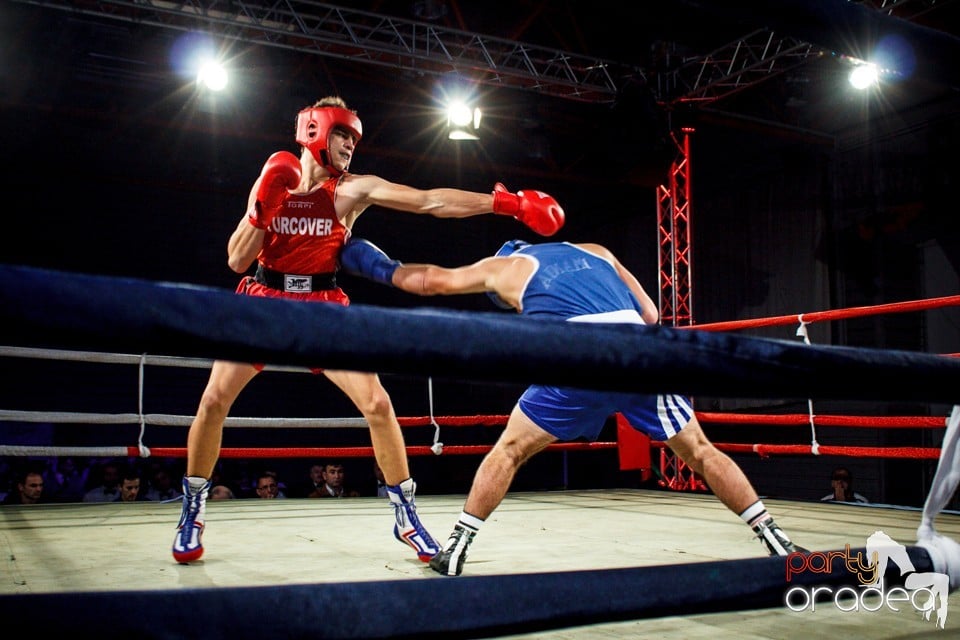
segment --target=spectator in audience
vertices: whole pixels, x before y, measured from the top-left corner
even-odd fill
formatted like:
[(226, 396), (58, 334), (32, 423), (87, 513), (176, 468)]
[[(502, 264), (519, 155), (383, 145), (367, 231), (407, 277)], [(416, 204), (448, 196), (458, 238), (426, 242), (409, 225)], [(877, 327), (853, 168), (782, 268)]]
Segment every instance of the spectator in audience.
[(228, 486), (220, 484), (212, 487), (208, 496), (210, 500), (226, 500), (235, 498), (235, 494)]
[(301, 482), (291, 488), (291, 497), (309, 497), (314, 492), (323, 487), (324, 483), (323, 473), (324, 469), (324, 465), (320, 463), (314, 463), (309, 468), (306, 475)]
[[(244, 485), (236, 479), (237, 475), (234, 467), (225, 465), (223, 461), (218, 461), (211, 476), (211, 487), (221, 485), (229, 489), (235, 498), (240, 497), (243, 493)], [(249, 492), (253, 492), (252, 487)]]
[(164, 502), (182, 499), (182, 494), (179, 490), (179, 484), (175, 485), (172, 476), (167, 468), (161, 466), (154, 469), (151, 483), (149, 488), (145, 493), (145, 498), (151, 501)]
[(281, 491), (277, 473), (273, 471), (263, 471), (258, 475), (255, 487), (256, 497), (262, 499), (269, 499), (286, 498), (286, 495)]
[(115, 461), (109, 459), (99, 464), (99, 485), (91, 489), (84, 494), (82, 502), (111, 502), (116, 500), (119, 495), (120, 471), (119, 465)]
[(119, 494), (114, 502), (128, 502), (147, 501), (140, 493), (141, 489), (141, 480), (139, 472), (133, 465), (124, 468), (123, 472), (120, 474), (121, 478), (119, 485)]
[(832, 492), (822, 497), (821, 501), (847, 502), (860, 503), (869, 503), (869, 499), (853, 490), (853, 479), (851, 471), (847, 468), (842, 466), (837, 468), (832, 472), (831, 481)]
[(17, 505), (38, 504), (47, 502), (44, 498), (43, 494), (44, 488), (44, 479), (41, 471), (36, 468), (30, 467), (18, 474), (16, 484), (3, 500), (2, 504), (7, 505)]
[(307, 496), (309, 498), (332, 498), (355, 497), (359, 497), (359, 492), (345, 488), (345, 471), (343, 465), (335, 461), (325, 463), (322, 473), (323, 479), (323, 484)]
[(81, 463), (75, 458), (69, 456), (60, 458), (56, 457), (51, 458), (50, 462), (44, 474), (45, 485), (43, 494), (52, 501), (59, 502), (80, 502), (83, 498), (89, 479), (89, 468), (85, 463)]

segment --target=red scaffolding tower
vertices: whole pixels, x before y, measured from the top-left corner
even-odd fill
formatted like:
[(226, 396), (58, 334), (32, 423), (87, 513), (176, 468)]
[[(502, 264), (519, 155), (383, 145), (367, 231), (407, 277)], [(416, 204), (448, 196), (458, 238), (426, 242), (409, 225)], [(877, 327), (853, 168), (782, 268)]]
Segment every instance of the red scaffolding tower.
[[(690, 238), (691, 190), (690, 157), (690, 137), (694, 130), (686, 127), (681, 129), (682, 139), (678, 140), (672, 135), (679, 153), (670, 166), (667, 183), (659, 186), (656, 192), (658, 227), (660, 279), (659, 303), (661, 324), (669, 326), (693, 326), (692, 295), (692, 262)], [(660, 449), (660, 484), (671, 489), (703, 491), (707, 489), (706, 484), (689, 466), (667, 449)]]

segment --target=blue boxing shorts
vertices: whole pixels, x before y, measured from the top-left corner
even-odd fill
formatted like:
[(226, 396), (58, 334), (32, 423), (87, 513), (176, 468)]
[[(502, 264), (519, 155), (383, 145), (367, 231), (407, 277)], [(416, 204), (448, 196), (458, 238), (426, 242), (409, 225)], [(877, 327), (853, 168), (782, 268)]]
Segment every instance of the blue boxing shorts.
[(575, 388), (532, 385), (524, 392), (518, 402), (519, 407), (531, 421), (561, 441), (572, 441), (580, 437), (595, 442), (609, 417), (618, 412), (623, 414), (633, 428), (647, 435), (654, 441), (665, 441), (678, 433), (695, 415), (688, 397), (673, 394), (661, 395), (646, 395), (621, 392), (607, 392)]

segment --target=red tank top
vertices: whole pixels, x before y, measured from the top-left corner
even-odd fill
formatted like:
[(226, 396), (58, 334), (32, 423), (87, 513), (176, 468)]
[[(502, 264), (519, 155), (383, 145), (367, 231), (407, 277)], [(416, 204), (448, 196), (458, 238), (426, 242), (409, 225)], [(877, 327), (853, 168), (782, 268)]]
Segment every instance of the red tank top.
[(339, 253), (350, 231), (338, 220), (334, 205), (335, 194), (338, 178), (330, 178), (317, 189), (307, 194), (290, 194), (265, 233), (263, 246), (258, 256), (258, 261), (268, 268), (282, 273), (299, 274), (333, 273), (337, 270)]

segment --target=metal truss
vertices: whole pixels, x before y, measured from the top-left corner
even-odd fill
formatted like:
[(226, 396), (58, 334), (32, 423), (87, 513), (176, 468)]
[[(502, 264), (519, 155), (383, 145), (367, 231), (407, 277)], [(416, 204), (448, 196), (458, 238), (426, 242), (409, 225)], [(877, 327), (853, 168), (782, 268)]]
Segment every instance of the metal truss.
[(660, 295), (659, 304), (661, 324), (665, 326), (688, 326), (693, 324), (692, 299), (692, 261), (690, 239), (690, 223), (692, 186), (690, 180), (690, 135), (694, 129), (683, 128), (683, 140), (677, 141), (678, 155), (669, 169), (667, 183), (659, 186), (656, 191), (656, 202), (658, 217), (659, 256), (660, 270)]
[(709, 490), (704, 480), (694, 470), (675, 454), (662, 448), (660, 463), (660, 478), (657, 483), (663, 487), (678, 491), (694, 491), (705, 492)]
[[(660, 323), (664, 326), (690, 326), (694, 324), (692, 305), (692, 260), (690, 238), (690, 222), (692, 186), (690, 180), (690, 136), (695, 131), (691, 128), (682, 128), (683, 140), (674, 139), (679, 153), (669, 169), (667, 183), (657, 188), (656, 203), (657, 207), (660, 266)], [(702, 478), (688, 465), (670, 450), (663, 448), (660, 455), (660, 485), (677, 491), (706, 491), (707, 487)]]
[(824, 55), (823, 51), (815, 46), (790, 37), (783, 37), (762, 28), (727, 44), (708, 54), (683, 59), (679, 68), (657, 75), (658, 87), (661, 101), (669, 104), (692, 103), (711, 103), (748, 88)]
[(617, 95), (620, 81), (645, 77), (641, 69), (614, 61), (503, 39), (306, 0), (276, 0), (272, 2), (251, 2), (240, 0), (79, 0), (19, 0), (31, 4), (83, 14), (166, 28), (188, 31), (201, 28), (219, 37), (364, 63), (437, 75), (457, 73), (475, 82), (524, 89), (583, 102), (613, 102)]
[(870, 7), (878, 11), (910, 21), (924, 14), (949, 4), (955, 0), (860, 0), (862, 4)]
[[(458, 74), (476, 83), (517, 88), (583, 102), (615, 102), (623, 82), (643, 80), (662, 104), (712, 103), (827, 54), (824, 50), (808, 43), (761, 28), (707, 54), (682, 57), (678, 67), (652, 74), (630, 64), (383, 15), (310, 0), (16, 0), (25, 3), (87, 15), (185, 31), (202, 29), (224, 38), (375, 65), (437, 75)], [(946, 4), (951, 0), (864, 0), (872, 9), (909, 20)]]
[[(660, 101), (665, 104), (700, 103), (712, 103), (812, 61), (832, 54), (819, 47), (795, 38), (778, 34), (766, 29), (759, 29), (722, 46), (711, 53), (682, 58), (679, 66), (656, 76), (657, 88)], [(864, 4), (874, 10), (909, 21), (950, 3), (955, 0), (863, 0)]]

